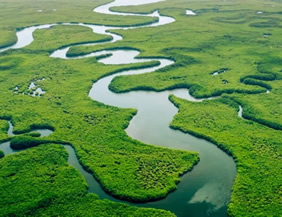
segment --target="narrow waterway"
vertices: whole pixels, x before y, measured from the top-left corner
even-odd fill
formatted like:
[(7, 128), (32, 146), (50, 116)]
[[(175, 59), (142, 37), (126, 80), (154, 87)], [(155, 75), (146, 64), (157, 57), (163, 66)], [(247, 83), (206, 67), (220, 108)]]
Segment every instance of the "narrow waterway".
[[(125, 108), (134, 108), (138, 109), (138, 113), (131, 121), (126, 131), (129, 136), (145, 143), (171, 148), (193, 151), (197, 151), (200, 155), (200, 162), (192, 171), (183, 176), (177, 190), (171, 193), (164, 199), (158, 201), (139, 204), (132, 204), (138, 206), (160, 208), (172, 211), (178, 216), (205, 217), (209, 216), (224, 217), (226, 216), (227, 205), (230, 199), (231, 189), (236, 173), (236, 167), (233, 159), (210, 142), (169, 128), (169, 125), (178, 110), (167, 98), (171, 94), (192, 101), (199, 103), (205, 99), (195, 99), (189, 93), (187, 89), (178, 89), (171, 91), (156, 92), (150, 91), (132, 91), (128, 93), (118, 94), (112, 92), (107, 88), (115, 76), (149, 73), (173, 64), (173, 61), (163, 58), (136, 58), (140, 52), (136, 50), (125, 50), (121, 49), (115, 50), (106, 50), (97, 52), (93, 52), (87, 55), (69, 58), (67, 57), (67, 53), (71, 46), (66, 48), (57, 50), (50, 56), (54, 58), (70, 59), (77, 58), (85, 58), (93, 56), (100, 56), (106, 54), (111, 54), (111, 56), (98, 60), (104, 64), (129, 64), (139, 62), (159, 61), (161, 65), (144, 69), (124, 71), (101, 79), (94, 83), (88, 95), (94, 100), (110, 105)], [(108, 42), (86, 44), (85, 46), (93, 46), (96, 44), (113, 43), (117, 41), (122, 40), (121, 36), (110, 32), (109, 30), (120, 29), (132, 31), (136, 28), (155, 27), (163, 25), (167, 25), (175, 21), (173, 18), (160, 15), (158, 11), (148, 14), (119, 13), (110, 11), (110, 7), (128, 5), (139, 5), (141, 0), (118, 0), (111, 3), (97, 7), (94, 11), (100, 13), (124, 16), (141, 16), (158, 17), (158, 22), (141, 26), (125, 27), (116, 27), (86, 24), (81, 23), (77, 24), (66, 23), (60, 25), (78, 25), (91, 28), (96, 33), (112, 36), (112, 40)], [(69, 154), (69, 163), (79, 170), (81, 174), (85, 177), (89, 186), (89, 191), (98, 194), (101, 199), (107, 198), (116, 201), (120, 201), (105, 193), (92, 175), (85, 171), (79, 163), (72, 146), (64, 146)], [(56, 24), (49, 24), (40, 26), (26, 28), (17, 33), (18, 41), (14, 46), (0, 50), (3, 51), (25, 47), (33, 41), (32, 33), (37, 29), (50, 28)], [(1, 149), (8, 155), (9, 142), (1, 145)], [(159, 2), (159, 0), (147, 0), (142, 3)], [(12, 126), (10, 125), (10, 134), (12, 131)], [(9, 150), (11, 154), (14, 150)]]
[(200, 153), (200, 162), (192, 171), (182, 177), (177, 190), (169, 194), (166, 199), (141, 205), (146, 206), (171, 210), (179, 216), (226, 216), (226, 210), (228, 202), (230, 198), (230, 191), (236, 172), (236, 168), (233, 159), (219, 149), (213, 144), (209, 142), (181, 132), (170, 129), (169, 125), (178, 110), (167, 98), (171, 94), (192, 101), (199, 102), (203, 100), (195, 99), (189, 95), (188, 89), (179, 89), (171, 91), (156, 92), (146, 91), (134, 91), (122, 94), (117, 94), (109, 91), (108, 86), (114, 77), (121, 75), (147, 73), (169, 65), (171, 61), (163, 59), (160, 66), (147, 69), (125, 71), (102, 79), (95, 83), (89, 93), (89, 95), (92, 99), (109, 105), (126, 108), (137, 108), (138, 112), (136, 116), (132, 119), (129, 126), (126, 131), (129, 136), (145, 143), (158, 145), (165, 147), (196, 151)]

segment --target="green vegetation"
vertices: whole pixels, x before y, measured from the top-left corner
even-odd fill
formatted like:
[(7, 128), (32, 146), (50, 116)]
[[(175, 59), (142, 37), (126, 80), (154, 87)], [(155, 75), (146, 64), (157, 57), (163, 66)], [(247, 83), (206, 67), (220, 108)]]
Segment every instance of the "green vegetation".
[[(125, 40), (98, 46), (78, 46), (71, 49), (68, 55), (76, 55), (104, 49), (111, 49), (119, 47), (132, 47), (141, 51), (141, 56), (162, 56), (176, 60), (174, 65), (150, 74), (117, 77), (111, 84), (110, 88), (118, 93), (133, 90), (154, 90), (159, 91), (181, 87), (189, 88), (192, 95), (196, 97), (218, 96), (224, 93), (224, 98), (201, 103), (193, 103), (173, 97), (169, 98), (181, 109), (170, 126), (210, 140), (233, 156), (237, 164), (238, 174), (234, 184), (231, 202), (228, 211), (231, 217), (272, 216), (280, 216), (281, 190), (281, 110), (282, 59), (281, 50), (281, 1), (248, 0), (224, 1), (194, 1), (168, 0), (165, 2), (135, 7), (114, 8), (113, 10), (136, 12), (149, 12), (159, 9), (160, 13), (174, 17), (177, 21), (171, 24), (154, 28), (114, 31), (123, 36)], [(17, 133), (24, 133), (40, 126), (54, 129), (54, 133), (47, 138), (50, 141), (68, 143), (72, 144), (82, 165), (93, 174), (107, 192), (123, 199), (139, 201), (147, 201), (163, 197), (176, 188), (180, 175), (189, 170), (199, 161), (197, 153), (166, 149), (144, 144), (129, 138), (124, 130), (137, 110), (115, 108), (90, 100), (87, 94), (93, 83), (102, 77), (119, 71), (130, 66), (122, 66), (105, 65), (98, 63), (96, 58), (73, 60), (52, 59), (48, 57), (50, 52), (63, 46), (91, 41), (109, 40), (109, 37), (93, 34), (90, 29), (76, 26), (57, 26), (50, 29), (34, 32), (35, 41), (24, 49), (8, 51), (0, 54), (0, 118), (11, 118)], [(77, 171), (67, 165), (67, 156), (62, 147), (48, 144), (38, 146), (15, 155), (2, 158), (0, 162), (1, 191), (0, 215), (18, 215), (105, 216), (169, 216), (174, 214), (158, 210), (137, 208), (100, 199), (94, 194), (87, 194), (85, 182)], [(114, 16), (93, 13), (91, 9), (106, 2), (106, 0), (93, 1), (89, 0), (76, 1), (16, 0), (5, 1), (0, 0), (0, 47), (14, 43), (16, 30), (27, 26), (50, 23), (71, 22), (95, 23), (113, 25), (136, 25), (153, 22), (155, 18)], [(18, 93), (27, 93), (30, 82), (43, 78), (47, 78), (40, 82), (40, 87), (46, 90), (46, 94), (37, 98), (14, 93), (15, 87), (19, 88)], [(14, 138), (13, 142), (26, 147), (37, 145), (41, 139), (22, 136)], [(6, 134), (8, 127), (7, 121), (0, 120), (0, 141), (5, 141), (10, 138)], [(238, 103), (244, 107), (243, 117), (250, 120), (241, 119), (237, 115)], [(157, 63), (131, 64), (131, 68), (149, 67)], [(197, 16), (186, 16), (185, 11), (188, 7), (196, 12)], [(210, 74), (221, 69), (229, 70), (214, 77)], [(265, 93), (267, 89), (271, 90), (270, 94)]]
[[(67, 61), (48, 57), (49, 52), (64, 45), (62, 38), (66, 44), (75, 44), (81, 42), (81, 27), (73, 27), (73, 32), (67, 25), (38, 31), (34, 34), (35, 40), (30, 46), (20, 50), (12, 50), (0, 55), (0, 62), (4, 65), (15, 63), (10, 67), (3, 68), (0, 75), (1, 85), (0, 89), (3, 96), (0, 100), (0, 116), (10, 118), (15, 126), (14, 133), (24, 133), (37, 128), (43, 128), (54, 129), (54, 133), (46, 139), (57, 143), (59, 142), (72, 144), (82, 165), (92, 173), (106, 191), (120, 198), (137, 201), (146, 201), (164, 197), (171, 191), (175, 189), (180, 175), (189, 170), (200, 160), (197, 153), (173, 150), (146, 145), (134, 140), (130, 139), (124, 131), (136, 111), (132, 109), (119, 109), (103, 105), (88, 98), (87, 94), (93, 82), (102, 77), (118, 71), (129, 66), (106, 66), (97, 62), (96, 58)], [(12, 141), (13, 148), (24, 148), (36, 146), (43, 140), (24, 136), (17, 136)], [(41, 98), (34, 98), (20, 93), (27, 93), (30, 82), (43, 78), (46, 80), (40, 81), (40, 87), (47, 91)], [(138, 68), (152, 66), (159, 63), (154, 62), (142, 64), (134, 64), (129, 68)], [(6, 122), (2, 131), (3, 135), (7, 132)], [(86, 37), (90, 33), (88, 28), (84, 28)], [(95, 40), (100, 40), (99, 35), (92, 34)], [(57, 34), (61, 34), (60, 37), (53, 37)], [(17, 94), (13, 91), (18, 87)], [(108, 211), (114, 213), (113, 209)], [(43, 45), (47, 47), (41, 49)], [(135, 210), (137, 208), (129, 208)]]
[(54, 1), (36, 0), (21, 1), (13, 0), (8, 2), (1, 0), (0, 17), (0, 33), (1, 37), (0, 42), (0, 47), (4, 47), (12, 44), (16, 42), (16, 38), (15, 34), (17, 29), (21, 29), (24, 27), (43, 24), (52, 23), (80, 22), (97, 24), (116, 25), (122, 25), (126, 26), (131, 25), (138, 25), (155, 21), (155, 18), (140, 17), (136, 16), (129, 19), (127, 17), (111, 15), (104, 15), (96, 13), (93, 13), (92, 9), (100, 5), (110, 2), (110, 0), (98, 0), (94, 2), (90, 0), (83, 0), (79, 1), (71, 0), (63, 0), (59, 2)]
[(0, 159), (4, 157), (5, 156), (4, 152), (0, 150)]
[(281, 175), (281, 153), (282, 149), (281, 144), (282, 137), (281, 132), (269, 128), (253, 122), (242, 119), (237, 116), (237, 104), (233, 101), (227, 98), (209, 101), (205, 101), (201, 103), (193, 103), (172, 96), (170, 99), (179, 109), (179, 114), (175, 116), (171, 126), (184, 132), (188, 132), (207, 139), (213, 142), (223, 149), (229, 152), (233, 156), (236, 161), (238, 174), (233, 188), (233, 192), (228, 212), (230, 216), (281, 216), (277, 212), (280, 208), (280, 196), (282, 176)]
[[(272, 129), (281, 129), (281, 64), (282, 60), (279, 21), (281, 22), (281, 16), (277, 8), (281, 7), (281, 2), (275, 1), (265, 3), (265, 1), (253, 0), (254, 1), (213, 2), (201, 1), (193, 2), (173, 1), (173, 8), (169, 0), (158, 6), (161, 13), (172, 16), (176, 19), (176, 23), (152, 29), (145, 32), (140, 29), (132, 31), (115, 31), (124, 36), (124, 40), (117, 42), (115, 46), (134, 46), (142, 51), (142, 56), (164, 56), (174, 58), (177, 63), (167, 68), (150, 74), (116, 77), (110, 85), (110, 89), (116, 92), (124, 92), (134, 90), (152, 90), (159, 91), (181, 87), (189, 88), (191, 94), (196, 97), (202, 97), (215, 96), (227, 93), (226, 97), (234, 100), (225, 99), (197, 104), (177, 100), (180, 104), (180, 113), (172, 123), (172, 127), (179, 129), (210, 140), (230, 154), (236, 159), (238, 174), (234, 184), (231, 203), (228, 211), (230, 216), (279, 216), (280, 189), (281, 177), (280, 173), (281, 167), (281, 132)], [(69, 50), (73, 55), (77, 52), (90, 52), (96, 49), (108, 48), (109, 44), (98, 47), (76, 47)], [(155, 6), (148, 5), (140, 7), (115, 8), (114, 10), (131, 11), (151, 11)], [(250, 119), (250, 122), (237, 117), (238, 105), (236, 101), (244, 107), (243, 117)], [(184, 7), (193, 9), (198, 16), (184, 16)], [(227, 68), (230, 70), (215, 76), (211, 76), (212, 73), (223, 68)], [(263, 10), (263, 15), (255, 12)], [(269, 94), (265, 93), (267, 89), (271, 90)]]
[(244, 107), (244, 111), (243, 116), (248, 119), (256, 121), (272, 128), (282, 130), (282, 118), (281, 120), (282, 112), (282, 101), (281, 97), (282, 93), (281, 82), (282, 81), (278, 80), (277, 81), (267, 82), (273, 87), (270, 93), (261, 94), (250, 97), (247, 95), (234, 95), (233, 99), (237, 101)]
[(25, 136), (38, 137), (39, 137), (42, 135), (38, 132), (29, 132), (31, 133), (26, 133)]
[(63, 197), (69, 195), (81, 195), (85, 192), (87, 187), (85, 182), (77, 171), (69, 166), (67, 163), (67, 154), (61, 146), (48, 145), (50, 146), (41, 146), (35, 149), (31, 149), (21, 153), (5, 157), (0, 162), (0, 177), (1, 200), (0, 204), (1, 210), (1, 216), (23, 215), (34, 209), (43, 208), (49, 204), (55, 197)]
[(33, 148), (14, 155), (3, 158), (0, 162), (0, 189), (1, 193), (0, 208), (0, 216), (98, 216), (108, 217), (113, 216), (174, 216), (172, 213), (154, 209), (145, 209), (133, 207), (118, 203), (111, 202), (107, 200), (100, 200), (95, 194), (87, 194), (87, 189), (86, 182), (76, 170), (67, 164), (67, 154), (62, 146), (49, 144)]
[[(13, 132), (22, 133), (38, 128), (52, 128), (56, 130), (48, 139), (49, 141), (69, 143), (74, 146), (81, 163), (97, 178), (105, 190), (118, 197), (129, 200), (146, 201), (164, 197), (169, 192), (175, 189), (179, 179), (179, 175), (191, 169), (198, 160), (198, 154), (166, 149), (147, 145), (130, 139), (124, 131), (136, 111), (131, 109), (120, 109), (102, 105), (89, 99), (87, 94), (92, 82), (124, 66), (106, 66), (97, 63), (95, 58), (70, 61), (54, 59), (47, 56), (27, 53), (23, 50), (10, 52), (10, 55), (16, 58), (25, 58), (24, 62), (11, 70), (3, 70), (0, 76), (3, 81), (0, 89), (7, 94), (1, 100), (0, 112), (2, 116), (10, 116), (15, 127)], [(38, 99), (26, 95), (16, 94), (12, 91), (15, 85), (19, 87), (19, 93), (26, 90), (31, 80), (46, 78), (40, 85), (48, 92)], [(31, 137), (25, 146), (33, 146), (38, 144)], [(150, 175), (150, 171), (158, 165), (160, 172)], [(136, 64), (131, 67), (139, 67), (143, 64)], [(22, 145), (18, 137), (18, 147)]]
[(96, 42), (108, 41), (112, 39), (110, 36), (101, 35), (93, 33), (92, 29), (80, 26), (64, 26), (53, 26), (50, 30), (46, 31), (47, 30), (41, 30), (35, 31), (34, 35), (35, 41), (29, 46), (24, 49), (35, 51), (46, 51), (51, 52), (59, 48), (64, 47), (70, 45), (85, 43)]
[(50, 141), (39, 138), (34, 138), (30, 136), (24, 135), (25, 136), (20, 136), (14, 137), (11, 141), (11, 145), (10, 143), (11, 148), (17, 150), (26, 149), (32, 147), (39, 146), (37, 145), (49, 143), (49, 142)]
[(0, 65), (0, 70), (7, 70), (17, 66), (19, 64), (20, 60), (21, 59), (17, 59), (6, 57), (8, 58), (1, 58)]
[(175, 217), (175, 215), (167, 211), (148, 208), (138, 208), (124, 204), (116, 203), (112, 202), (108, 200), (100, 200), (95, 194), (89, 194), (83, 197), (67, 198), (62, 198), (59, 200), (54, 201), (54, 203), (46, 209), (37, 211), (34, 216), (73, 216), (106, 217), (126, 217), (130, 216), (143, 217)]
[(0, 142), (2, 142), (8, 139), (7, 132), (9, 127), (7, 121), (3, 120), (0, 119)]
[(16, 42), (17, 38), (15, 33), (17, 32), (5, 29), (1, 29), (0, 47), (1, 48), (8, 46), (10, 46), (14, 44)]

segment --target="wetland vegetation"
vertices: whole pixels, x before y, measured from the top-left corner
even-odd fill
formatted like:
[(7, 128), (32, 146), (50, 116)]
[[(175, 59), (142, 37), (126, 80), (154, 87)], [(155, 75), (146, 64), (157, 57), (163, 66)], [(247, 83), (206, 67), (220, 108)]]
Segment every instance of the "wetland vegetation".
[(1, 200), (0, 204), (1, 210), (1, 216), (93, 216), (165, 216), (175, 216), (170, 212), (152, 209), (143, 209), (119, 203), (115, 203), (108, 200), (101, 200), (94, 194), (88, 194), (86, 182), (82, 177), (77, 170), (67, 164), (67, 160), (68, 156), (63, 147), (58, 145), (49, 144), (47, 145), (42, 145), (36, 148), (32, 148), (17, 154), (3, 158), (0, 162), (0, 167), (1, 173), (0, 178)]
[[(81, 26), (59, 25), (46, 29), (36, 30), (33, 35), (34, 41), (24, 48), (8, 50), (0, 53), (0, 142), (11, 141), (11, 148), (23, 149), (20, 153), (5, 156), (0, 149), (0, 216), (171, 216), (175, 216), (172, 212), (160, 209), (140, 207), (101, 199), (95, 194), (87, 192), (87, 183), (78, 171), (67, 163), (68, 157), (63, 147), (57, 144), (71, 144), (82, 166), (94, 176), (107, 193), (125, 201), (144, 202), (163, 198), (176, 189), (181, 176), (192, 169), (202, 159), (197, 152), (165, 148), (142, 143), (129, 137), (124, 131), (138, 111), (133, 108), (124, 109), (106, 105), (90, 99), (88, 93), (93, 83), (104, 77), (125, 70), (147, 68), (159, 65), (157, 61), (119, 65), (107, 65), (97, 61), (105, 56), (66, 60), (48, 57), (55, 50), (68, 46), (98, 42), (109, 42), (112, 38), (108, 35), (94, 34), (91, 29)], [(171, 128), (209, 140), (234, 158), (237, 166), (237, 173), (228, 207), (228, 216), (234, 217), (271, 216), (281, 216), (281, 184), (282, 102), (281, 7), (281, 1), (248, 0), (222, 1), (167, 0), (163, 2), (137, 6), (115, 7), (110, 10), (139, 13), (150, 13), (158, 9), (160, 14), (173, 17), (176, 21), (167, 25), (152, 28), (127, 30), (110, 30), (124, 37), (120, 41), (92, 46), (74, 46), (66, 54), (73, 57), (105, 49), (135, 48), (140, 52), (140, 57), (164, 57), (176, 61), (172, 65), (147, 74), (120, 76), (113, 79), (108, 88), (117, 93), (123, 93), (135, 90), (165, 91), (170, 89), (187, 88), (192, 96), (199, 98), (217, 96), (221, 98), (200, 102), (191, 102), (172, 95), (169, 100), (180, 110), (171, 123)], [(73, 23), (88, 23), (115, 26), (136, 26), (157, 22), (156, 17), (107, 15), (93, 12), (93, 8), (110, 2), (110, 0), (54, 1), (36, 0), (0, 1), (0, 47), (6, 47), (15, 43), (17, 30), (42, 24)], [(30, 83), (40, 80), (37, 84), (45, 91), (44, 95), (34, 97), (28, 96)], [(43, 128), (55, 131), (49, 136), (41, 139), (37, 133), (27, 133), (32, 130)], [(7, 119), (13, 123), (15, 136), (7, 135), (9, 127)], [(243, 119), (237, 116), (238, 105), (243, 106)], [(194, 11), (196, 16), (185, 15), (187, 9)]]
[[(188, 132), (212, 141), (220, 147), (232, 155), (236, 161), (237, 169), (238, 174), (233, 188), (233, 192), (228, 212), (230, 216), (247, 216), (246, 213), (251, 213), (250, 216), (275, 216), (273, 212), (279, 210), (280, 196), (274, 192), (279, 192), (281, 180), (280, 172), (281, 168), (280, 162), (281, 144), (281, 132), (255, 122), (242, 119), (237, 116), (238, 105), (228, 98), (223, 98), (204, 102), (200, 104), (185, 101), (172, 96), (170, 99), (179, 109), (179, 113), (174, 119), (170, 126), (184, 132)], [(254, 208), (250, 211), (246, 210), (249, 206)]]

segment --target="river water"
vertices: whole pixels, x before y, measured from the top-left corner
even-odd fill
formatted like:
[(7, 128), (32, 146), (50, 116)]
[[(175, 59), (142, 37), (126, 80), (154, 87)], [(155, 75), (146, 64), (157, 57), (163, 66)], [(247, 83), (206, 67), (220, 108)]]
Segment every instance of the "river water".
[[(164, 199), (158, 201), (138, 204), (131, 204), (136, 206), (160, 208), (172, 211), (178, 216), (205, 217), (209, 216), (226, 217), (227, 205), (230, 199), (232, 185), (236, 174), (236, 166), (232, 158), (208, 141), (169, 128), (169, 124), (177, 113), (178, 109), (168, 100), (168, 96), (172, 94), (190, 101), (201, 103), (204, 100), (211, 100), (214, 98), (202, 99), (196, 99), (192, 97), (187, 89), (178, 89), (170, 91), (157, 92), (149, 91), (133, 91), (126, 93), (119, 94), (111, 92), (108, 87), (112, 80), (115, 76), (149, 73), (165, 67), (175, 63), (174, 61), (163, 58), (137, 58), (139, 51), (133, 49), (129, 50), (120, 49), (116, 50), (105, 50), (71, 58), (67, 57), (67, 53), (72, 46), (57, 50), (49, 56), (53, 58), (69, 59), (86, 58), (93, 56), (100, 56), (106, 54), (112, 54), (98, 61), (104, 64), (128, 64), (142, 62), (159, 61), (161, 65), (143, 69), (123, 71), (119, 73), (109, 76), (103, 78), (94, 83), (89, 93), (90, 98), (105, 104), (125, 108), (136, 108), (138, 111), (126, 130), (127, 134), (134, 139), (150, 144), (165, 147), (193, 151), (197, 151), (200, 155), (200, 162), (195, 166), (193, 170), (182, 177), (180, 182), (176, 191), (172, 192)], [(92, 29), (94, 33), (102, 34), (111, 36), (112, 40), (108, 42), (92, 43), (86, 44), (83, 46), (94, 46), (98, 44), (113, 43), (123, 39), (122, 36), (110, 32), (110, 30), (121, 29), (129, 31), (133, 31), (137, 28), (146, 28), (157, 27), (163, 25), (171, 25), (175, 20), (170, 17), (160, 15), (158, 11), (148, 14), (138, 14), (113, 12), (109, 9), (114, 6), (135, 5), (146, 4), (154, 2), (160, 2), (157, 0), (135, 1), (129, 0), (118, 0), (108, 4), (94, 8), (94, 12), (122, 16), (143, 16), (156, 17), (159, 19), (156, 23), (139, 26), (125, 27), (117, 27), (86, 24), (81, 23), (77, 24), (65, 23), (59, 25), (78, 25), (87, 27)], [(106, 194), (92, 175), (85, 171), (79, 163), (72, 147), (64, 145), (69, 154), (69, 163), (79, 170), (81, 174), (85, 177), (89, 186), (89, 191), (98, 194), (102, 200), (105, 198), (115, 201), (121, 201)], [(49, 24), (47, 25), (29, 27), (22, 30), (17, 33), (18, 41), (15, 45), (1, 50), (1, 52), (11, 49), (17, 49), (22, 48), (32, 43), (33, 39), (32, 34), (35, 30), (49, 28), (59, 24)], [(1, 144), (0, 148), (7, 154), (14, 152), (9, 148), (9, 142)], [(11, 124), (9, 131), (11, 136), (12, 128)]]

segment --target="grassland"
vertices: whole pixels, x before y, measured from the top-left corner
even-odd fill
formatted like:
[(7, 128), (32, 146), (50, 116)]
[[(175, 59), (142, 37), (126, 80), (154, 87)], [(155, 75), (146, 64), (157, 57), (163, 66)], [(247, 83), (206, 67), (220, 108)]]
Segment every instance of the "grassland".
[[(238, 170), (228, 211), (231, 217), (266, 216), (280, 216), (279, 210), (281, 201), (281, 111), (281, 13), (281, 1), (248, 0), (222, 1), (199, 1), (169, 0), (163, 3), (134, 7), (114, 8), (114, 10), (137, 12), (150, 12), (158, 8), (161, 13), (175, 18), (177, 22), (156, 28), (114, 31), (124, 36), (124, 40), (116, 43), (98, 46), (76, 47), (70, 50), (69, 54), (74, 55), (107, 48), (120, 47), (133, 47), (140, 50), (142, 56), (162, 56), (174, 59), (177, 63), (172, 66), (154, 73), (116, 78), (111, 85), (111, 89), (117, 92), (148, 89), (159, 91), (180, 87), (188, 87), (192, 95), (199, 97), (214, 96), (227, 93), (224, 99), (196, 104), (172, 97), (171, 99), (181, 110), (172, 123), (172, 127), (211, 140), (235, 158)], [(107, 37), (93, 34), (89, 29), (81, 27), (58, 26), (48, 30), (41, 30), (34, 33), (35, 40), (29, 47), (0, 54), (0, 118), (12, 119), (16, 132), (26, 132), (39, 126), (51, 128), (56, 131), (47, 139), (56, 142), (67, 142), (73, 145), (82, 165), (96, 177), (107, 192), (120, 198), (139, 201), (150, 200), (162, 197), (175, 188), (181, 174), (190, 169), (199, 159), (195, 153), (158, 148), (140, 143), (129, 138), (124, 131), (136, 111), (132, 109), (122, 109), (106, 106), (89, 99), (87, 94), (93, 82), (104, 76), (118, 71), (126, 66), (107, 66), (97, 63), (96, 58), (66, 61), (48, 58), (49, 53), (62, 46), (89, 41), (109, 40)], [(141, 209), (101, 200), (92, 194), (86, 196), (86, 184), (77, 172), (66, 164), (66, 154), (61, 147), (50, 145), (43, 145), (23, 152), (18, 155), (5, 157), (0, 160), (0, 176), (18, 168), (22, 179), (13, 186), (10, 182), (13, 176), (1, 183), (1, 191), (8, 195), (10, 186), (16, 190), (5, 200), (1, 199), (1, 213), (44, 215), (88, 216), (83, 209), (91, 207), (91, 213), (97, 213), (97, 216), (155, 216), (168, 216), (173, 214), (161, 210)], [(15, 42), (15, 29), (38, 24), (69, 22), (83, 22), (116, 25), (124, 25), (150, 23), (153, 19), (141, 17), (124, 17), (95, 14), (90, 9), (107, 1), (101, 0), (93, 2), (89, 0), (52, 2), (40, 0), (14, 1), (5, 2), (0, 0), (0, 46), (8, 45)], [(46, 171), (46, 165), (53, 169), (58, 185), (47, 183), (54, 193), (41, 196), (36, 192), (26, 201), (11, 204), (12, 199), (23, 199), (30, 186), (27, 180), (33, 183), (35, 176), (47, 180), (50, 175)], [(25, 95), (14, 93), (15, 86), (19, 87), (19, 93), (26, 92), (31, 81), (47, 78), (39, 84), (47, 92), (44, 96), (35, 98)], [(0, 120), (0, 141), (7, 141), (8, 122)], [(25, 161), (31, 166), (35, 162), (27, 156), (37, 156), (36, 169), (26, 173), (22, 166)], [(238, 109), (238, 103), (244, 107), (243, 116), (250, 121), (238, 118), (236, 113)], [(184, 11), (189, 8), (197, 12), (197, 16), (187, 16)], [(229, 69), (214, 77), (212, 73), (223, 68)], [(63, 189), (69, 185), (73, 192), (58, 190), (61, 185)], [(39, 192), (45, 190), (39, 183), (35, 183)], [(134, 64), (129, 67), (144, 67), (144, 64)], [(44, 155), (51, 156), (50, 160), (45, 160)], [(71, 176), (73, 184), (65, 178)], [(42, 202), (49, 205), (41, 208)], [(267, 89), (272, 91), (268, 94), (264, 93)]]

